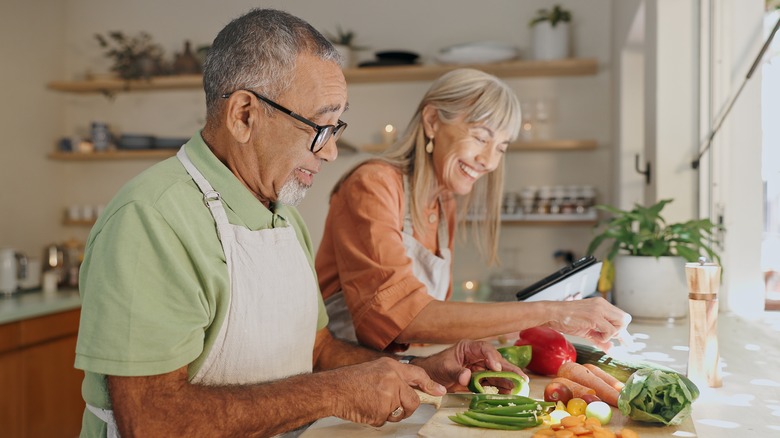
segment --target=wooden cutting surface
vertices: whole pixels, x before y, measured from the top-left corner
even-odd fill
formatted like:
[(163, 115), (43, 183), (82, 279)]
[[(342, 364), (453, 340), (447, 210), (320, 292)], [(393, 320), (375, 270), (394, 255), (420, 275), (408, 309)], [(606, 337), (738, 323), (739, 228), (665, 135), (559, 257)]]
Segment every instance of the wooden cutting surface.
[[(464, 410), (463, 408), (441, 408), (422, 426), (417, 435), (421, 437), (438, 438), (446, 437), (451, 438), (512, 437), (518, 438), (523, 437), (531, 437), (535, 431), (546, 426), (519, 431), (506, 431), (460, 426), (451, 421), (448, 417)], [(638, 433), (641, 438), (677, 437), (697, 437), (692, 420), (689, 416), (683, 423), (677, 426), (668, 426), (637, 422), (623, 416), (618, 409), (613, 407), (613, 416), (607, 427), (616, 432), (624, 427), (628, 427)], [(552, 378), (531, 375), (531, 397), (542, 400), (544, 387)]]

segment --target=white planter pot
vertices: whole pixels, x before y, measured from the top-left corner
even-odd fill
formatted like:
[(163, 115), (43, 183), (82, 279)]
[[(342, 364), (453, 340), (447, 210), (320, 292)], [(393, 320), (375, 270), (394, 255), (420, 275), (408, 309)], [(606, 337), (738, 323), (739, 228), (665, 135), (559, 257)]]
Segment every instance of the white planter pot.
[(340, 53), (342, 57), (342, 61), (341, 66), (343, 68), (348, 68), (352, 66), (352, 50), (350, 46), (338, 44), (334, 44), (334, 48)]
[(558, 22), (554, 28), (549, 21), (543, 21), (532, 26), (532, 55), (534, 59), (543, 60), (549, 60), (566, 58), (570, 57), (569, 46), (569, 23), (563, 22)]
[(688, 313), (688, 293), (684, 267), (686, 262), (682, 257), (656, 257), (617, 255), (614, 260), (615, 271), (614, 290), (614, 301), (617, 306), (635, 318), (662, 319), (674, 319), (686, 317)]

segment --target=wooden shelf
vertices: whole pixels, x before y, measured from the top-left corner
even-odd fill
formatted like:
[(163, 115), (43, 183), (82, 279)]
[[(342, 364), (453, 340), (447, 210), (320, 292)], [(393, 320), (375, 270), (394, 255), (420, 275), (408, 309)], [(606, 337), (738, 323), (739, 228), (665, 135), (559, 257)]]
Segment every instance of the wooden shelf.
[(95, 222), (97, 222), (93, 219), (94, 220), (77, 220), (67, 219), (67, 218), (63, 220), (63, 225), (67, 226), (90, 227), (94, 226)]
[[(521, 141), (517, 141), (509, 145), (508, 151), (512, 152), (535, 151), (572, 151), (593, 150), (597, 148), (598, 144), (596, 140), (577, 140), (563, 139), (561, 140), (540, 140), (525, 142)], [(389, 145), (381, 144), (368, 144), (363, 146), (359, 149), (364, 152), (373, 153), (381, 153)]]
[(76, 93), (94, 93), (99, 92), (111, 94), (118, 92), (154, 90), (191, 89), (202, 88), (202, 75), (180, 75), (178, 76), (160, 76), (151, 78), (148, 80), (125, 80), (118, 78), (97, 79), (80, 81), (56, 81), (48, 83), (47, 87), (52, 90)]
[[(578, 214), (524, 214), (521, 212), (514, 214), (502, 214), (501, 220), (502, 224), (522, 225), (563, 226), (578, 225), (589, 226), (598, 224), (598, 215), (595, 209), (590, 209), (584, 213)], [(476, 217), (470, 217), (466, 220), (470, 222), (478, 220)]]
[(343, 70), (348, 83), (400, 82), (432, 80), (451, 70), (464, 67), (475, 68), (500, 77), (578, 76), (597, 74), (598, 64), (596, 59), (588, 59), (571, 58), (567, 59), (549, 61), (529, 60), (521, 60), (484, 64), (470, 64), (456, 65), (448, 64), (393, 66), (357, 68)]
[(508, 149), (511, 151), (572, 151), (593, 150), (597, 148), (598, 144), (596, 140), (582, 140), (560, 139), (554, 140), (517, 141), (511, 144)]
[[(369, 83), (423, 81), (434, 79), (451, 70), (464, 67), (476, 68), (500, 77), (534, 77), (595, 75), (599, 69), (597, 59), (587, 58), (571, 58), (567, 59), (546, 61), (534, 60), (519, 60), (485, 64), (441, 64), (351, 68), (343, 70), (347, 83)], [(125, 80), (117, 78), (98, 79), (79, 81), (56, 81), (48, 83), (47, 87), (52, 90), (75, 93), (93, 93), (100, 92), (110, 94), (118, 92), (154, 90), (187, 89), (202, 89), (202, 75), (182, 75), (153, 77), (147, 80)]]
[(179, 148), (172, 148), (170, 149), (129, 150), (111, 150), (103, 152), (82, 153), (76, 152), (52, 152), (47, 155), (49, 159), (61, 161), (97, 161), (120, 160), (129, 160), (133, 159), (142, 160), (159, 160), (170, 157), (176, 154)]

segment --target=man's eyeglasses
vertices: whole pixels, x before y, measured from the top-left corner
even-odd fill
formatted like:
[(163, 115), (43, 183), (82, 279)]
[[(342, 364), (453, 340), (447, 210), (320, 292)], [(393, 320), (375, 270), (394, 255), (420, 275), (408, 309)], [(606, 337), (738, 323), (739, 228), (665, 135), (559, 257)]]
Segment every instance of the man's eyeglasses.
[[(241, 89), (251, 93), (258, 99), (270, 105), (275, 109), (280, 111), (313, 128), (317, 132), (310, 146), (310, 151), (316, 154), (324, 147), (328, 140), (332, 137), (337, 141), (347, 126), (347, 123), (339, 119), (337, 125), (327, 125), (321, 126), (292, 111), (252, 90), (246, 89)], [(222, 94), (221, 98), (228, 98), (233, 92)]]

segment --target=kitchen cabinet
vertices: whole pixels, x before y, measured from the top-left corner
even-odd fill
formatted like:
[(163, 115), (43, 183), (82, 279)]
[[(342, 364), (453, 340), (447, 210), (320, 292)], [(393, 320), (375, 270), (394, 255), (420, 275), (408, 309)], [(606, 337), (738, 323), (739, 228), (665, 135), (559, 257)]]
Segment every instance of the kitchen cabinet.
[(80, 310), (75, 309), (8, 323), (0, 325), (0, 427), (3, 437), (74, 437), (79, 435), (84, 404), (80, 392), (83, 372), (73, 368)]

